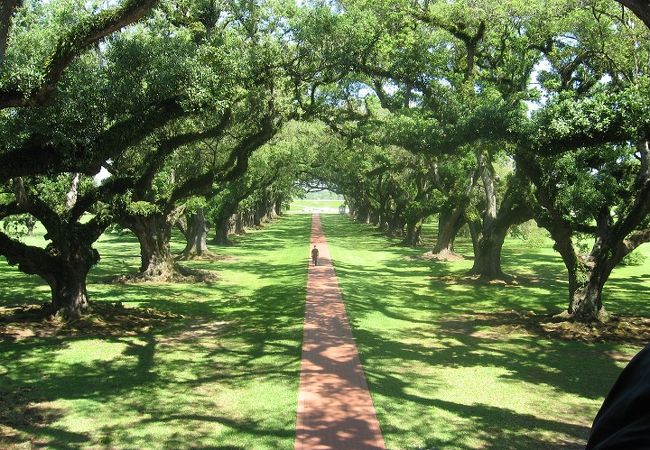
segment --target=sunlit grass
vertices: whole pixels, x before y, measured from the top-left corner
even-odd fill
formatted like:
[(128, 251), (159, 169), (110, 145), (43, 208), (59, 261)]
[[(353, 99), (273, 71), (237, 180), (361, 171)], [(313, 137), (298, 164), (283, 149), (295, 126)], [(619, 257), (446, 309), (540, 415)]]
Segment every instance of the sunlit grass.
[[(106, 234), (97, 245), (103, 259), (89, 276), (90, 297), (97, 302), (120, 302), (127, 307), (153, 308), (185, 316), (167, 327), (130, 335), (36, 338), (0, 342), (0, 398), (15, 411), (0, 411), (0, 445), (20, 444), (58, 448), (154, 448), (217, 447), (251, 449), (293, 448), (310, 220), (310, 215), (292, 215), (240, 239), (234, 247), (212, 249), (227, 258), (216, 262), (197, 261), (182, 263), (219, 272), (220, 280), (211, 284), (109, 284), (106, 279), (136, 270), (139, 264), (137, 240), (131, 235)], [(449, 263), (413, 259), (426, 250), (399, 247), (371, 227), (354, 223), (341, 215), (327, 215), (322, 219), (386, 442), (393, 449), (438, 448), (582, 448), (597, 407), (627, 359), (639, 349), (635, 346), (561, 341), (510, 328), (499, 322), (498, 313), (514, 310), (543, 314), (559, 312), (567, 305), (566, 278), (562, 262), (550, 247), (533, 248), (519, 240), (508, 240), (504, 253), (504, 270), (529, 280), (518, 286), (482, 286), (458, 281), (448, 275), (462, 275), (471, 265), (471, 260)], [(650, 266), (618, 267), (606, 287), (605, 304), (612, 313), (649, 316)], [(49, 290), (39, 278), (26, 276), (0, 261), (0, 294), (2, 306), (49, 300)], [(461, 239), (456, 250), (471, 255), (469, 241)], [(497, 318), (479, 322), (471, 318), (484, 312)], [(175, 235), (172, 248), (179, 253), (184, 243)], [(29, 243), (44, 245), (39, 229)], [(425, 228), (427, 245), (433, 243), (432, 227)], [(37, 423), (13, 413), (37, 415)], [(649, 245), (640, 250), (649, 255)]]
[[(218, 271), (220, 280), (211, 284), (105, 284), (110, 277), (137, 270), (139, 262), (137, 241), (130, 235), (107, 234), (96, 244), (103, 259), (89, 276), (89, 292), (93, 302), (121, 302), (126, 307), (140, 306), (182, 314), (185, 318), (163, 329), (154, 329), (134, 336), (76, 337), (29, 338), (15, 342), (0, 341), (0, 396), (15, 395), (9, 406), (19, 412), (39, 413), (39, 423), (0, 413), (0, 446), (29, 442), (55, 448), (156, 448), (219, 447), (249, 449), (293, 448), (295, 422), (310, 223), (310, 216), (290, 216), (239, 239), (235, 247), (212, 249), (228, 258), (215, 262), (189, 262), (184, 264)], [(3, 306), (49, 300), (49, 290), (38, 277), (27, 277), (2, 261), (0, 265), (0, 289)], [(180, 252), (183, 243), (176, 238), (173, 249)], [(28, 239), (38, 242), (38, 234)]]
[[(427, 250), (398, 247), (370, 226), (357, 224), (342, 216), (323, 216), (323, 224), (372, 395), (388, 446), (393, 449), (438, 448), (460, 449), (487, 448), (535, 449), (544, 448), (583, 448), (595, 413), (624, 364), (640, 348), (627, 345), (572, 342), (531, 335), (524, 330), (511, 330), (497, 320), (477, 322), (472, 319), (476, 313), (496, 314), (511, 310), (553, 314), (565, 308), (567, 300), (565, 272), (560, 257), (547, 247), (530, 249), (523, 241), (509, 240), (504, 251), (504, 269), (512, 274), (529, 276), (533, 281), (517, 286), (482, 286), (449, 279), (449, 275), (463, 275), (471, 266), (471, 260), (446, 263), (411, 258)], [(650, 315), (650, 305), (643, 301), (650, 289), (650, 265), (617, 268), (607, 286), (604, 302), (612, 313)], [(471, 256), (471, 243), (461, 238), (456, 249)], [(433, 243), (431, 234), (425, 236), (428, 244)]]

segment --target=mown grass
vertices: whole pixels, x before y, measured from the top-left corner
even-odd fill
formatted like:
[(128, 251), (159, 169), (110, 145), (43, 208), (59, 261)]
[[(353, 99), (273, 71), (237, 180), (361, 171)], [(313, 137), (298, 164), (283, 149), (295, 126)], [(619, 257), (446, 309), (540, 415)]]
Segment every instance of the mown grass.
[[(107, 337), (90, 335), (39, 337), (0, 341), (0, 411), (0, 447), (30, 445), (56, 448), (171, 448), (290, 449), (293, 445), (303, 321), (310, 218), (296, 215), (280, 220), (237, 241), (236, 247), (212, 249), (228, 258), (215, 262), (189, 262), (184, 264), (218, 271), (220, 280), (210, 284), (105, 284), (106, 279), (137, 270), (139, 250), (134, 236), (107, 234), (96, 244), (103, 259), (89, 276), (89, 291), (93, 302), (121, 302), (126, 307), (145, 307), (184, 315), (167, 326), (126, 335), (117, 330)], [(27, 277), (0, 260), (0, 307), (49, 300), (48, 288), (36, 277)], [(179, 239), (172, 244), (177, 252), (183, 248)]]
[[(133, 236), (108, 234), (97, 244), (103, 259), (88, 278), (92, 300), (107, 303), (120, 301), (127, 307), (151, 308), (185, 316), (165, 327), (124, 334), (39, 337), (0, 341), (0, 446), (46, 446), (52, 448), (289, 448), (293, 446), (310, 216), (293, 215), (242, 238), (234, 248), (212, 249), (229, 258), (215, 262), (187, 262), (193, 267), (217, 270), (221, 280), (211, 284), (107, 284), (106, 279), (138, 269), (138, 246)], [(609, 343), (597, 344), (559, 340), (512, 328), (503, 313), (512, 310), (554, 314), (566, 305), (566, 278), (561, 261), (549, 247), (531, 248), (521, 241), (508, 240), (504, 254), (504, 269), (530, 280), (517, 286), (483, 286), (459, 280), (472, 261), (448, 263), (412, 259), (425, 251), (399, 247), (369, 226), (356, 224), (341, 216), (322, 217), (359, 349), (386, 441), (391, 449), (444, 448), (582, 448), (599, 404), (623, 366), (640, 346)], [(644, 301), (650, 288), (650, 266), (617, 268), (606, 288), (605, 303), (612, 313), (650, 316), (650, 306)], [(0, 262), (0, 307), (49, 300), (48, 288), (36, 277), (28, 277)], [(459, 240), (458, 251), (471, 254), (470, 242)], [(175, 238), (173, 248), (180, 252), (183, 243)], [(429, 245), (432, 239), (430, 226), (425, 237)], [(38, 234), (30, 242), (43, 244)], [(640, 250), (650, 255), (649, 245)]]
[[(390, 449), (471, 448), (527, 449), (554, 448), (583, 448), (593, 419), (604, 397), (627, 361), (641, 347), (612, 343), (590, 343), (561, 340), (537, 335), (509, 326), (503, 313), (512, 310), (533, 312), (538, 314), (559, 312), (567, 306), (566, 278), (561, 259), (549, 248), (528, 248), (525, 242), (509, 239), (504, 250), (504, 267), (510, 274), (530, 276), (530, 281), (517, 286), (488, 286), (462, 282), (460, 275), (471, 267), (471, 260), (448, 263), (413, 258), (428, 250), (399, 247), (369, 226), (355, 223), (343, 216), (323, 215), (323, 224), (364, 368), (386, 441)], [(612, 313), (650, 316), (650, 305), (646, 302), (650, 288), (650, 264), (616, 269), (606, 287), (605, 304)], [(471, 255), (471, 244), (460, 239), (457, 249)], [(476, 320), (481, 314), (488, 315), (488, 320)], [(648, 255), (650, 249), (647, 245), (640, 249)]]

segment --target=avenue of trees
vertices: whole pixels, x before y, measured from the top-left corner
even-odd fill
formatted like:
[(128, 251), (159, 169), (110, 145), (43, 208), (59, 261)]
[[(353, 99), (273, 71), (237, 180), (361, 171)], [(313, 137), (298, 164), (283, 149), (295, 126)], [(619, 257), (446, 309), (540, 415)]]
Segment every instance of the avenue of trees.
[[(510, 279), (501, 269), (501, 249), (512, 228), (530, 220), (547, 230), (568, 271), (568, 317), (587, 322), (606, 318), (601, 294), (613, 269), (650, 236), (650, 6), (644, 1), (583, 0), (523, 1), (348, 0), (326, 1), (260, 0), (127, 0), (108, 2), (72, 0), (9, 0), (0, 4), (0, 254), (24, 273), (39, 275), (52, 288), (51, 312), (76, 317), (89, 304), (85, 277), (101, 256), (92, 246), (109, 226), (131, 230), (140, 243), (142, 280), (169, 280), (188, 273), (169, 248), (173, 228), (178, 228), (188, 243), (180, 258), (212, 257), (208, 244), (229, 245), (231, 235), (276, 216), (304, 184), (326, 185), (343, 195), (353, 217), (401, 237), (404, 245), (419, 246), (423, 222), (436, 216), (439, 232), (432, 252), (440, 258), (453, 257), (455, 236), (466, 226), (472, 238), (475, 259), (471, 273), (485, 280)], [(47, 247), (29, 246), (18, 236), (38, 220), (46, 230)]]

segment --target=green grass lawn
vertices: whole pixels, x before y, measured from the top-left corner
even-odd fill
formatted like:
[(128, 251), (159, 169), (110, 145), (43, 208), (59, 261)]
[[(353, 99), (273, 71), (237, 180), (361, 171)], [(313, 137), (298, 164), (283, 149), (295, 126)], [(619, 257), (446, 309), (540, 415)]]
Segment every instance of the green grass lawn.
[[(106, 279), (137, 270), (139, 249), (133, 235), (105, 234), (98, 244), (102, 259), (89, 276), (89, 292), (94, 302), (122, 302), (125, 306), (167, 312), (178, 318), (142, 331), (25, 338), (0, 340), (0, 447), (99, 448), (187, 448), (273, 449), (293, 447), (310, 224), (310, 214), (293, 214), (238, 239), (235, 247), (212, 249), (226, 258), (215, 262), (197, 261), (183, 263), (191, 267), (216, 270), (221, 279), (209, 284), (110, 284)], [(370, 227), (333, 213), (322, 218), (355, 336), (387, 445), (390, 449), (551, 448), (583, 448), (594, 415), (615, 378), (640, 345), (567, 341), (513, 326), (511, 310), (545, 314), (558, 312), (566, 306), (566, 276), (560, 258), (548, 247), (532, 248), (523, 241), (508, 239), (504, 252), (504, 270), (529, 279), (517, 286), (485, 286), (464, 282), (460, 276), (471, 266), (471, 260), (445, 263), (415, 258), (428, 249), (403, 249)], [(617, 268), (606, 288), (605, 304), (612, 313), (649, 316), (650, 265)], [(2, 261), (0, 265), (0, 307), (49, 301), (49, 290), (38, 277), (27, 277)], [(471, 255), (469, 242), (460, 238), (456, 250)], [(172, 247), (179, 253), (184, 245), (176, 235)], [(427, 225), (425, 240), (431, 245), (433, 228)], [(37, 232), (30, 243), (44, 244)], [(650, 255), (650, 245), (640, 249)]]
[[(373, 399), (388, 447), (392, 449), (472, 448), (527, 449), (554, 448), (583, 448), (594, 416), (621, 369), (640, 346), (609, 343), (594, 344), (556, 339), (512, 328), (508, 322), (507, 311), (531, 311), (538, 314), (562, 311), (567, 301), (565, 270), (559, 257), (550, 248), (530, 249), (521, 241), (509, 240), (504, 250), (504, 269), (513, 274), (539, 277), (519, 286), (484, 286), (454, 281), (450, 274), (461, 275), (471, 267), (471, 260), (448, 263), (411, 258), (426, 251), (399, 247), (369, 226), (355, 223), (343, 216), (323, 215), (323, 224)], [(611, 313), (649, 315), (650, 265), (616, 269), (606, 287), (605, 302)], [(460, 240), (457, 247), (462, 252), (471, 254), (471, 243)], [(641, 251), (650, 253), (647, 244)]]
[[(215, 262), (187, 262), (188, 266), (217, 270), (220, 280), (210, 284), (105, 284), (107, 278), (137, 270), (139, 249), (134, 236), (104, 235), (97, 246), (103, 259), (89, 276), (89, 291), (93, 302), (122, 302), (125, 307), (145, 307), (184, 315), (166, 326), (136, 333), (115, 333), (108, 336), (34, 337), (0, 342), (0, 446), (57, 448), (207, 448), (262, 449), (293, 448), (310, 226), (310, 216), (290, 216), (239, 239), (235, 247), (212, 249), (229, 258)], [(0, 265), (0, 307), (49, 300), (49, 289), (36, 277), (27, 277), (1, 260)], [(183, 248), (179, 239), (172, 244), (177, 252)], [(29, 238), (36, 243), (43, 238)]]

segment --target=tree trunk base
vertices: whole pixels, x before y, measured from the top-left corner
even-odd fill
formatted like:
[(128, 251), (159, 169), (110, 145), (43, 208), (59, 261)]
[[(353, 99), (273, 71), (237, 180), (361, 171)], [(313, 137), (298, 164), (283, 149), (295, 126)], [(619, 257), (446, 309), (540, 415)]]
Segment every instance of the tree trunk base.
[(611, 315), (603, 308), (602, 308), (595, 319), (591, 320), (585, 320), (572, 314), (565, 310), (553, 316), (553, 320), (557, 320), (570, 322), (589, 323), (598, 323), (602, 324), (606, 323), (611, 319)]
[(176, 260), (182, 261), (195, 260), (212, 261), (216, 261), (222, 259), (222, 257), (208, 250), (207, 251), (203, 251), (199, 254), (198, 252), (186, 252), (182, 253), (176, 257)]
[(405, 247), (409, 247), (416, 248), (422, 246), (422, 242), (421, 240), (415, 241), (410, 240), (406, 238), (405, 238), (401, 241), (400, 241), (399, 245)]
[(472, 269), (466, 273), (469, 276), (476, 276), (478, 281), (485, 284), (492, 284), (496, 285), (505, 284), (516, 284), (516, 277), (507, 273), (500, 271), (485, 273), (481, 273), (479, 270)]
[(139, 283), (184, 283), (211, 282), (219, 279), (217, 273), (213, 271), (198, 269), (191, 269), (178, 264), (174, 264), (171, 269), (148, 271), (132, 274), (118, 276), (111, 281), (114, 283), (124, 284)]
[(436, 253), (430, 252), (425, 253), (422, 257), (429, 260), (434, 259), (439, 261), (448, 262), (465, 260), (465, 257), (462, 255), (454, 252), (448, 249), (445, 249), (441, 251)]

